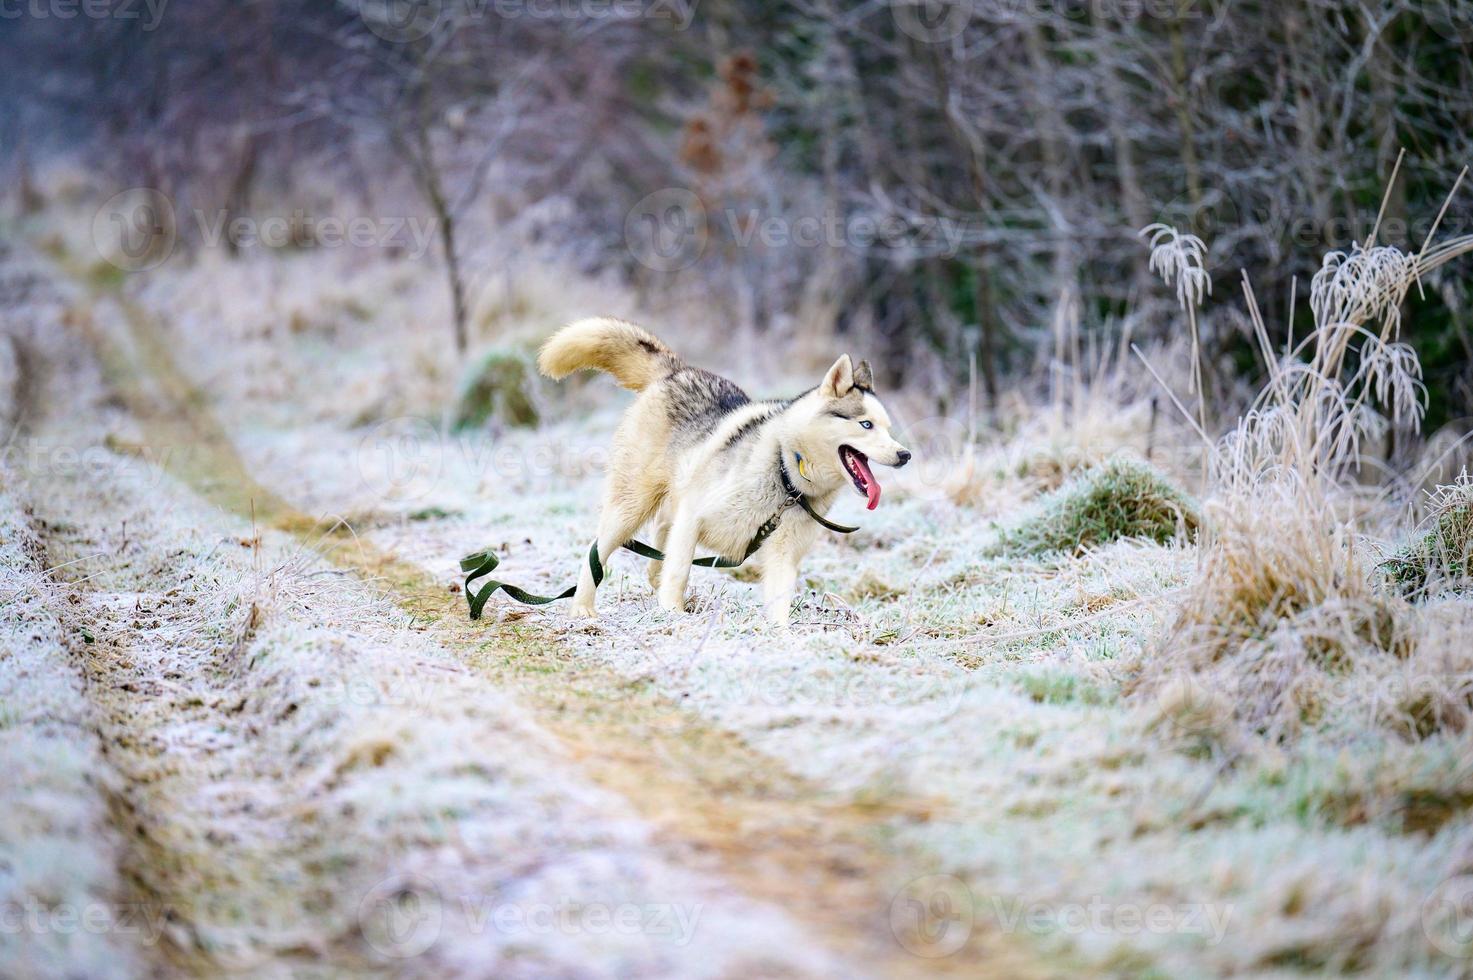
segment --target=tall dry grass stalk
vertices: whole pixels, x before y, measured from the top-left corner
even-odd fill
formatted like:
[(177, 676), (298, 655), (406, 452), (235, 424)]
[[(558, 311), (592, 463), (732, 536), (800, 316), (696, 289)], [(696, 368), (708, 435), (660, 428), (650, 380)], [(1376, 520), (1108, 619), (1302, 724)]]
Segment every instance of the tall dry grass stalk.
[[(1242, 285), (1254, 334), (1268, 372), (1267, 382), (1234, 428), (1213, 446), (1198, 575), (1161, 640), (1145, 654), (1137, 685), (1159, 692), (1179, 689), (1182, 674), (1206, 690), (1228, 695), (1238, 721), (1270, 736), (1285, 737), (1319, 718), (1324, 689), (1376, 659), (1412, 657), (1421, 628), (1417, 609), (1381, 582), (1357, 521), (1363, 491), (1351, 478), (1359, 473), (1365, 443), (1389, 426), (1418, 430), (1427, 397), (1416, 352), (1400, 340), (1402, 307), (1410, 289), (1435, 269), (1473, 250), (1473, 235), (1455, 238), (1413, 254), (1375, 242), (1374, 232), (1366, 244), (1327, 254), (1309, 289), (1315, 327), (1303, 338), (1275, 351), (1246, 273)], [(1187, 237), (1156, 232), (1165, 248)], [(1425, 722), (1401, 719), (1403, 729), (1425, 731)]]
[(1154, 223), (1142, 229), (1139, 235), (1148, 238), (1151, 250), (1148, 266), (1169, 286), (1175, 282), (1178, 303), (1188, 316), (1191, 336), (1191, 386), (1188, 393), (1196, 393), (1198, 400), (1198, 421), (1203, 431), (1207, 428), (1205, 391), (1197, 310), (1212, 288), (1211, 280), (1205, 266), (1207, 250), (1202, 239), (1194, 235), (1185, 235), (1169, 225)]

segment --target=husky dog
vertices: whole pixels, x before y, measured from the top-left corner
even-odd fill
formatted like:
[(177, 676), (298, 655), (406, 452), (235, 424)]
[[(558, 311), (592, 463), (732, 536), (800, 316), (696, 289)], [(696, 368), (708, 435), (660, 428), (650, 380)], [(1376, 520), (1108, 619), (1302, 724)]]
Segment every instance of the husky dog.
[[(622, 386), (640, 394), (619, 423), (612, 445), (596, 543), (601, 563), (646, 524), (652, 524), (655, 547), (665, 552), (666, 562), (651, 562), (650, 579), (664, 610), (683, 611), (690, 566), (698, 546), (737, 561), (765, 524), (776, 523), (753, 557), (760, 567), (768, 619), (779, 625), (787, 623), (799, 563), (822, 529), (813, 516), (794, 505), (801, 494), (817, 514), (826, 512), (843, 486), (850, 485), (875, 509), (882, 491), (870, 468), (870, 460), (899, 468), (912, 457), (890, 434), (891, 420), (872, 390), (872, 374), (866, 361), (855, 367), (846, 353), (833, 364), (817, 387), (788, 401), (753, 401), (731, 381), (687, 364), (649, 332), (631, 323), (603, 317), (577, 321), (554, 334), (539, 351), (539, 369), (556, 380), (583, 368), (606, 371)], [(596, 586), (586, 562), (570, 609), (574, 616), (593, 618)]]

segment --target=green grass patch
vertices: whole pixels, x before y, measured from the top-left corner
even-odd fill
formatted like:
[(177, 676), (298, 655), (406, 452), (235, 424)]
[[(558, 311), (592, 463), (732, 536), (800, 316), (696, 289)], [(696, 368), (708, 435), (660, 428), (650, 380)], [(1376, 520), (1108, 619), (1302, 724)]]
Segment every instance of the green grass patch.
[(1416, 536), (1382, 565), (1395, 587), (1406, 597), (1426, 596), (1444, 589), (1466, 592), (1473, 578), (1473, 480), (1465, 474), (1455, 484), (1441, 488), (1433, 498), (1434, 505), (1428, 528)]
[(537, 388), (541, 383), (530, 354), (517, 350), (497, 348), (487, 352), (468, 372), (462, 383), (455, 413), (455, 424), (458, 429), (483, 427), (493, 419), (511, 427), (536, 427), (542, 418), (537, 403)]
[(449, 510), (439, 506), (432, 505), (410, 512), (407, 516), (409, 521), (426, 521), (461, 516), (461, 512)]
[(1054, 670), (1023, 674), (1019, 679), (1023, 692), (1034, 701), (1041, 704), (1079, 704), (1097, 706), (1111, 704), (1115, 700), (1109, 693), (1091, 681), (1077, 675)]
[(992, 553), (1040, 556), (1060, 552), (1075, 554), (1124, 538), (1142, 538), (1166, 544), (1180, 534), (1193, 539), (1200, 523), (1199, 515), (1190, 498), (1150, 465), (1126, 459), (1115, 459), (1083, 472), (1041, 499), (1034, 514), (1004, 530)]

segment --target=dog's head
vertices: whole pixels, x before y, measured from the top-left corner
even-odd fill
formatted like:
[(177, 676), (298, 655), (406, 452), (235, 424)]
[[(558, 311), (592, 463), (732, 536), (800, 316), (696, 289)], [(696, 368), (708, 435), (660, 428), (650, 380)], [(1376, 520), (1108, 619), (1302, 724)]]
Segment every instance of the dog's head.
[(891, 419), (873, 390), (873, 377), (868, 362), (862, 360), (856, 369), (846, 353), (833, 364), (818, 387), (802, 400), (802, 415), (793, 448), (801, 455), (803, 477), (822, 488), (837, 488), (849, 482), (867, 501), (868, 510), (877, 507), (881, 487), (869, 467), (871, 462), (894, 467), (904, 466), (912, 455), (890, 435)]

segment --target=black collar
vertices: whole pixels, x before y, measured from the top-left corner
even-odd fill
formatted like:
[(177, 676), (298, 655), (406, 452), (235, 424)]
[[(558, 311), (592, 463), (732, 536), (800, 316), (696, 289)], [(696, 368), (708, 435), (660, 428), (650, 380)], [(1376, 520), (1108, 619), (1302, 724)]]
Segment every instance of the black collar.
[(829, 521), (817, 512), (805, 495), (796, 488), (786, 468), (784, 456), (784, 452), (780, 446), (778, 460), (780, 477), (785, 495), (784, 507), (773, 519), (773, 526), (786, 508), (796, 503), (816, 522), (827, 529), (840, 533), (852, 533), (859, 528), (842, 525)]
[(790, 476), (785, 464), (785, 453), (780, 446), (778, 458), (779, 473), (785, 498), (785, 507), (799, 502), (805, 499), (803, 494), (797, 489)]

